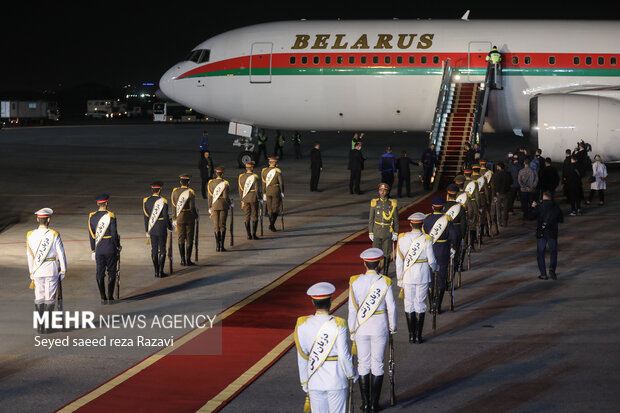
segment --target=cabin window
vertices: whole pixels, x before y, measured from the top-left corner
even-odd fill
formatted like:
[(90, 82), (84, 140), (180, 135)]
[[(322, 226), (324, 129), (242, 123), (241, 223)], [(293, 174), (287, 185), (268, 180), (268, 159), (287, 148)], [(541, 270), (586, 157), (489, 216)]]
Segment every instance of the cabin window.
[(556, 62), (556, 58), (553, 56), (549, 56), (548, 61), (550, 65), (555, 65)]
[(349, 56), (348, 62), (352, 65), (355, 64), (355, 56)]
[(379, 57), (377, 56), (373, 56), (372, 61), (373, 64), (378, 64), (379, 62)]
[(314, 56), (313, 59), (313, 64), (318, 65), (320, 61), (320, 58), (318, 56)]
[(589, 57), (586, 57), (585, 61), (586, 65), (591, 65), (592, 63), (592, 57), (588, 56)]
[(361, 56), (360, 61), (361, 64), (367, 64), (367, 57), (365, 56)]
[(513, 65), (517, 66), (519, 63), (519, 57), (517, 56), (513, 56), (511, 62), (512, 60), (512, 65)]
[(615, 66), (617, 63), (617, 58), (615, 57), (611, 57), (610, 60), (610, 65)]
[(427, 64), (427, 56), (421, 56), (421, 60), (420, 58), (421, 64)]
[(384, 59), (384, 63), (386, 64), (390, 64), (391, 62), (391, 57), (389, 56), (385, 56)]
[(437, 56), (433, 56), (433, 64), (439, 64), (439, 57)]
[(397, 56), (397, 60), (396, 58), (397, 64), (403, 64), (403, 57), (401, 56)]
[(415, 64), (415, 56), (411, 55), (413, 56), (409, 56), (409, 64)]
[(302, 56), (301, 59), (301, 64), (305, 64), (304, 65), (308, 63), (308, 57), (306, 56)]
[(185, 60), (188, 61), (192, 61), (196, 63), (198, 62), (198, 58), (199, 59), (202, 52), (202, 50), (193, 50), (190, 54), (186, 56)]
[(601, 66), (605, 64), (605, 58), (603, 57), (598, 57), (598, 66), (599, 64)]
[(576, 67), (577, 66), (580, 64), (580, 58), (576, 56), (574, 57), (573, 58), (573, 63)]
[(289, 59), (289, 61), (290, 65), (294, 65), (296, 62), (296, 58), (295, 56), (291, 56)]
[(529, 56), (525, 56), (524, 61), (524, 62), (526, 65), (530, 65), (531, 63), (531, 57)]
[(329, 65), (330, 63), (331, 65), (331, 56), (325, 56), (325, 64)]
[(343, 64), (344, 58), (343, 60), (343, 56), (337, 56), (336, 61), (338, 65), (339, 63), (339, 65)]

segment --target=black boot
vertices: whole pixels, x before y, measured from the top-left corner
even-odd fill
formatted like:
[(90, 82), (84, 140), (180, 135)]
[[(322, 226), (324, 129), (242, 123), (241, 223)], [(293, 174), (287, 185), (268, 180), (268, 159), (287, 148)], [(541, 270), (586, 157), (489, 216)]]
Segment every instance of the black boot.
[(221, 232), (220, 241), (220, 250), (221, 252), (225, 252), (227, 251), (224, 246), (225, 242), (226, 229), (225, 229)]
[(372, 413), (380, 411), (379, 404), (380, 397), (383, 378), (383, 375), (377, 376), (371, 374), (371, 385), (370, 412)]
[(405, 315), (406, 317), (409, 334), (409, 342), (414, 344), (415, 340), (417, 326), (417, 322), (416, 313), (407, 313), (406, 311)]
[(249, 222), (245, 222), (245, 226), (247, 235), (247, 239), (249, 240), (253, 239), (252, 234), (250, 228), (250, 222), (248, 221)]
[(152, 254), (152, 260), (154, 268), (154, 275), (155, 277), (159, 277), (159, 260), (157, 255), (156, 254)]
[(273, 214), (269, 214), (269, 220), (270, 224), (269, 226), (269, 230), (273, 232), (276, 232), (275, 224), (275, 220), (276, 214), (272, 213)]
[(437, 301), (437, 313), (440, 314), (442, 313), (442, 308), (441, 308), (445, 292), (446, 289), (445, 286), (441, 286), (443, 287), (440, 287), (439, 293)]
[(185, 250), (185, 245), (184, 243), (182, 244), (178, 244), (180, 255), (181, 266), (185, 266), (187, 265), (186, 261)]
[(101, 300), (101, 304), (108, 304), (108, 302), (106, 296), (105, 286), (105, 282), (102, 278), (102, 280), (97, 280), (97, 284), (99, 289)]
[(108, 282), (108, 304), (113, 304), (114, 299), (114, 295), (116, 284), (116, 276), (112, 277), (108, 276), (109, 281)]
[[(41, 318), (43, 317), (44, 311), (45, 309), (44, 304), (35, 304), (35, 309)], [(37, 333), (42, 334), (44, 333), (44, 325), (41, 321), (41, 323), (37, 323)]]
[(52, 313), (54, 310), (55, 304), (51, 303), (53, 304), (44, 304), (44, 311), (48, 313), (48, 327), (42, 326), (42, 333), (45, 334), (49, 334), (53, 332), (53, 329), (51, 328), (52, 320)]
[(191, 266), (195, 265), (191, 260), (192, 255), (193, 243), (190, 242), (187, 247), (186, 252), (186, 260), (187, 266)]
[(390, 261), (389, 257), (385, 257), (384, 261), (384, 265), (383, 269), (382, 274), (386, 276), (388, 275), (389, 265), (390, 267)]
[(167, 275), (164, 271), (165, 262), (166, 258), (166, 254), (164, 252), (163, 254), (159, 254), (158, 261), (158, 269), (159, 267), (158, 277), (162, 278), (167, 276)]
[(217, 231), (213, 234), (215, 234), (216, 248), (216, 252), (219, 252), (220, 250), (220, 241), (221, 233), (218, 231)]
[(420, 345), (423, 341), (422, 338), (422, 334), (424, 323), (425, 313), (414, 313), (413, 316), (416, 317), (417, 315), (417, 325), (416, 338), (415, 342)]
[(259, 238), (257, 236), (257, 231), (258, 221), (253, 221), (252, 224), (252, 236), (254, 240), (258, 240)]
[(362, 403), (360, 409), (362, 413), (367, 413), (370, 408), (370, 373), (359, 377), (359, 384)]

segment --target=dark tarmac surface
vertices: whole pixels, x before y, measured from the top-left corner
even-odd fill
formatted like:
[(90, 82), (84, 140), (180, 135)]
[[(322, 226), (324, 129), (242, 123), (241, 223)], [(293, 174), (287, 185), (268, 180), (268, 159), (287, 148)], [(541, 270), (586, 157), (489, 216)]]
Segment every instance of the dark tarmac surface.
[[(0, 326), (3, 330), (0, 355), (0, 411), (54, 411), (156, 351), (149, 348), (121, 351), (109, 349), (44, 349), (35, 347), (31, 321), (33, 292), (29, 291), (24, 243), (26, 231), (35, 228), (33, 212), (44, 206), (55, 209), (51, 227), (61, 232), (70, 268), (64, 285), (66, 308), (91, 309), (97, 313), (196, 313), (198, 304), (213, 311), (230, 306), (350, 234), (366, 226), (368, 202), (378, 184), (377, 159), (389, 143), (397, 156), (403, 148), (416, 160), (426, 144), (424, 134), (369, 133), (365, 138), (366, 169), (363, 176), (364, 196), (349, 195), (346, 162), (351, 133), (303, 133), (304, 159), (297, 161), (288, 140), (281, 166), (285, 175), (286, 232), (268, 233), (259, 241), (246, 241), (240, 211), (235, 211), (236, 243), (226, 255), (214, 252), (211, 223), (202, 215), (199, 266), (186, 268), (163, 280), (153, 278), (140, 207), (153, 179), (165, 180), (164, 196), (168, 198), (180, 172), (194, 173), (193, 187), (200, 197), (197, 166), (201, 131), (208, 128), (214, 160), (227, 166), (226, 178), (236, 186), (236, 151), (224, 125), (157, 125), (148, 124), (29, 128), (0, 131), (0, 269), (4, 285), (0, 292)], [(606, 206), (586, 206), (582, 217), (567, 217), (560, 228), (558, 281), (539, 281), (535, 254), (534, 223), (512, 215), (507, 229), (472, 256), (472, 270), (463, 273), (463, 287), (456, 292), (456, 310), (440, 315), (435, 333), (428, 316), (422, 345), (408, 344), (401, 300), (398, 301), (400, 331), (395, 337), (398, 405), (388, 408), (387, 376), (381, 397), (385, 411), (490, 412), (617, 412), (620, 383), (620, 323), (616, 315), (620, 306), (618, 278), (620, 235), (614, 228), (620, 220), (620, 204), (617, 194), (619, 168), (610, 165)], [(88, 213), (95, 209), (93, 197), (102, 192), (111, 193), (110, 209), (117, 214), (123, 243), (123, 297), (134, 297), (113, 306), (100, 306), (85, 226)], [(291, 350), (222, 410), (226, 412), (301, 412), (305, 398), (299, 385), (295, 349)], [(320, 141), (325, 165), (317, 193), (309, 193), (309, 151), (315, 138)], [(526, 140), (509, 136), (490, 136), (487, 158), (497, 160)], [(77, 330), (51, 334), (49, 338), (97, 338), (99, 331)], [(114, 332), (129, 337), (138, 334), (133, 329)], [(414, 183), (414, 197), (423, 194), (419, 183)], [(198, 209), (206, 211), (206, 202), (198, 198)], [(346, 304), (335, 313), (345, 316)], [(271, 153), (273, 133), (267, 146)], [(400, 205), (414, 199), (401, 198)], [(357, 384), (354, 399), (360, 399)]]

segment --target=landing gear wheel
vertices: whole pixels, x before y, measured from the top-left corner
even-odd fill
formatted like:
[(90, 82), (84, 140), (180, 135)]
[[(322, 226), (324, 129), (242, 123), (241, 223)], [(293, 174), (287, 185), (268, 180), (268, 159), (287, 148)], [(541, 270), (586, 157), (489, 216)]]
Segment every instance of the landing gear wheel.
[(250, 151), (244, 151), (238, 154), (238, 162), (239, 168), (244, 168), (246, 163), (253, 161), (255, 161), (254, 157), (254, 153)]

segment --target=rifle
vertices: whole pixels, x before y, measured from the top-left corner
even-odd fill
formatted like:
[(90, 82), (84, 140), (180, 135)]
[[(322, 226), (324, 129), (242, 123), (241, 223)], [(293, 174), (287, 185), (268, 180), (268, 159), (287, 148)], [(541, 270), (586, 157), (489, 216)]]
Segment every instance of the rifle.
[(232, 201), (231, 204), (230, 209), (231, 213), (230, 230), (230, 246), (234, 246), (234, 232), (233, 234), (234, 226), (234, 209)]
[(433, 299), (432, 310), (433, 319), (432, 322), (432, 329), (436, 331), (436, 322), (438, 306), (438, 271), (434, 271), (434, 278), (433, 283), (434, 285), (433, 290), (433, 294), (432, 301)]
[(349, 379), (348, 382), (347, 402), (347, 413), (354, 413), (353, 389), (354, 386), (353, 379)]
[(454, 259), (450, 257), (449, 272), (450, 294), (450, 311), (454, 311), (454, 294), (455, 285), (454, 273), (455, 275), (454, 266)]
[(390, 405), (392, 406), (396, 405), (395, 384), (395, 371), (394, 350), (393, 339), (392, 334), (389, 334), (389, 358), (388, 369), (390, 384)]
[(173, 250), (172, 246), (173, 240), (173, 235), (172, 231), (170, 231), (169, 240), (168, 250), (169, 268), (169, 274), (173, 274)]
[(472, 232), (471, 232), (468, 227), (468, 234), (467, 253), (467, 267), (468, 271), (470, 270), (471, 266), (471, 258), (472, 238)]
[(58, 311), (62, 312), (61, 313), (62, 326), (62, 331), (64, 331), (65, 325), (65, 317), (64, 313), (63, 296), (62, 285), (62, 281), (59, 276), (58, 281), (58, 286), (56, 296), (57, 305)]
[(488, 228), (489, 236), (492, 240), (493, 239), (492, 222), (491, 223), (490, 211), (488, 207), (486, 210), (486, 216)]
[(261, 237), (264, 236), (263, 223), (264, 207), (264, 203), (261, 199), (259, 202), (260, 224), (261, 234)]
[(115, 299), (117, 300), (119, 299), (120, 291), (120, 281), (121, 275), (120, 271), (121, 261), (120, 256), (121, 258), (120, 252), (119, 250), (117, 256), (116, 277), (116, 290)]
[[(197, 216), (195, 222), (195, 234), (194, 238), (195, 250), (195, 260), (197, 263), (198, 259), (199, 241), (199, 222), (200, 222), (198, 213), (198, 209), (196, 209), (196, 212)], [(187, 258), (190, 259), (190, 257)]]
[(497, 233), (499, 236), (500, 232), (499, 228), (500, 226), (500, 217), (499, 200), (500, 199), (496, 198), (495, 205), (496, 224)]
[(284, 209), (283, 198), (280, 199), (281, 205), (280, 203), (281, 211), (281, 219), (282, 229), (284, 232)]

